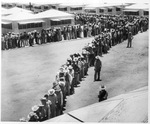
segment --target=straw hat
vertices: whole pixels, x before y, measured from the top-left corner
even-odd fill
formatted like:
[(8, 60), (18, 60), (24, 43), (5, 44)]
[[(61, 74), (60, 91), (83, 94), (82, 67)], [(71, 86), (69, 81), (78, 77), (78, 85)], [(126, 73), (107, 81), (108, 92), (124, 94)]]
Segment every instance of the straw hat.
[(100, 56), (98, 55), (94, 58), (99, 59), (100, 59)]
[(106, 86), (102, 85), (98, 88), (101, 90), (106, 90)]
[(31, 117), (35, 115), (36, 117), (36, 113), (32, 112), (30, 112), (27, 117), (28, 117), (29, 120), (30, 118)]
[(73, 68), (70, 64), (68, 68), (69, 69), (73, 69)]
[(61, 71), (61, 69), (64, 70), (64, 67), (61, 66), (60, 69)]
[(57, 92), (61, 91), (61, 89), (59, 85), (57, 85), (54, 87), (52, 88), (56, 91), (54, 92)]
[(54, 89), (50, 89), (48, 92), (49, 95), (53, 95), (55, 92), (55, 90)]
[(61, 85), (65, 86), (65, 82), (63, 81), (62, 81), (57, 82)]
[(47, 101), (48, 100), (44, 97), (39, 100), (43, 101)]
[(18, 120), (21, 122), (26, 122), (26, 119), (23, 117)]
[(40, 108), (36, 105), (32, 107), (32, 111), (36, 111)]
[(44, 105), (40, 103), (38, 104), (39, 108), (40, 108), (44, 106)]

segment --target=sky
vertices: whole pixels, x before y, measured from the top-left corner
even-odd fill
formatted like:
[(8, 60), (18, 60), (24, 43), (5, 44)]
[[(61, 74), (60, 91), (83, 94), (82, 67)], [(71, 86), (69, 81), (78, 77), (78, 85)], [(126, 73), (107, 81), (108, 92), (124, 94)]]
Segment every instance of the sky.
[(28, 2), (34, 3), (38, 3), (36, 4), (41, 3), (79, 3), (84, 4), (82, 3), (87, 4), (94, 4), (97, 3), (95, 4), (100, 3), (144, 3), (142, 2), (147, 3), (149, 3), (149, 0), (114, 0), (116, 1), (110, 0), (23, 0), (25, 1), (21, 0), (1, 0), (2, 2), (15, 3), (13, 2), (24, 3), (30, 3)]

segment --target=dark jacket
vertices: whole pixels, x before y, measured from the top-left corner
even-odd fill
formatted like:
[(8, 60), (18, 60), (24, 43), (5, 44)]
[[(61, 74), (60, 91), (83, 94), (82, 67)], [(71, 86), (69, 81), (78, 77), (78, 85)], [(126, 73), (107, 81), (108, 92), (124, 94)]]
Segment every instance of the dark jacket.
[(98, 94), (99, 102), (107, 99), (108, 95), (107, 91), (106, 90), (103, 90), (99, 91), (99, 96)]
[(100, 59), (96, 59), (94, 65), (95, 71), (100, 70), (101, 70), (102, 64), (101, 60)]

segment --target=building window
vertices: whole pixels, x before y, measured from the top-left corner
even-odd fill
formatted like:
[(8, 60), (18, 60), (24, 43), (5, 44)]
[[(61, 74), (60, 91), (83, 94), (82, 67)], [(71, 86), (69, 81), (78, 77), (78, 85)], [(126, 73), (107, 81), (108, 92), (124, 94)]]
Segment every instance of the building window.
[(121, 11), (121, 8), (116, 8), (116, 11)]
[(65, 24), (71, 24), (71, 19), (67, 19), (67, 20), (53, 21), (51, 19), (51, 26), (53, 26)]
[(67, 8), (58, 8), (58, 10), (63, 11), (67, 11)]
[(8, 5), (8, 8), (14, 7), (12, 5)]
[(56, 6), (50, 6), (54, 9), (56, 9)]
[(44, 8), (46, 11), (49, 7), (48, 6), (44, 6)]
[(2, 28), (8, 29), (12, 29), (12, 24), (2, 24)]
[(135, 12), (129, 11), (130, 12), (125, 11), (124, 14), (127, 15), (133, 15), (138, 16), (139, 15), (139, 11)]
[(99, 9), (99, 12), (102, 13), (104, 12), (104, 9)]
[(144, 15), (149, 15), (149, 11), (144, 11)]
[(6, 7), (6, 4), (2, 4), (2, 7)]
[(24, 7), (26, 8), (30, 8), (30, 6), (28, 5), (26, 6)]
[(18, 29), (24, 29), (35, 28), (42, 27), (42, 22), (40, 23), (34, 23), (22, 24), (18, 24)]
[(33, 8), (37, 9), (41, 9), (41, 6), (36, 6)]
[(112, 12), (112, 9), (108, 9), (108, 12)]
[(17, 5), (18, 8), (22, 8), (22, 6), (21, 5)]
[(82, 7), (78, 7), (74, 8), (69, 9), (72, 11), (82, 10)]
[(96, 10), (88, 9), (86, 9), (85, 12), (90, 13), (96, 13)]
[(31, 28), (30, 22), (28, 25), (27, 23), (27, 28)]

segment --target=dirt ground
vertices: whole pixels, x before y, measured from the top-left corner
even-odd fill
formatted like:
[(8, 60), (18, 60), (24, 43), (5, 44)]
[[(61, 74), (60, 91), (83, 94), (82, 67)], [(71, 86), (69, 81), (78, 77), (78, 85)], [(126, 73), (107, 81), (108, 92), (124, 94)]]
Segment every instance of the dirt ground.
[(131, 48), (126, 48), (127, 44), (127, 41), (122, 42), (124, 43), (119, 44), (111, 49), (108, 54), (104, 55), (101, 58), (102, 62), (102, 66), (101, 77), (102, 81), (100, 81), (94, 82), (94, 74), (93, 72), (94, 68), (90, 68), (89, 70), (89, 74), (80, 85), (76, 90), (75, 94), (74, 95), (67, 98), (67, 103), (65, 112), (68, 112), (76, 109), (82, 107), (98, 102), (98, 98), (99, 86), (102, 84), (106, 85), (108, 93), (108, 98), (110, 98), (116, 96), (120, 94), (126, 93), (135, 89), (142, 88), (140, 87), (148, 86), (148, 31), (144, 33), (139, 33), (138, 35), (134, 36), (133, 43), (133, 47)]
[[(92, 38), (84, 39), (53, 43), (32, 47), (18, 49), (6, 51), (2, 51), (2, 72), (1, 95), (1, 117), (2, 121), (18, 121), (18, 119), (22, 117), (26, 117), (31, 110), (32, 106), (39, 103), (39, 99), (50, 89), (54, 80), (56, 74), (60, 66), (65, 63), (70, 54), (77, 52), (81, 52), (82, 49), (87, 43), (92, 41)], [(85, 106), (86, 106), (99, 101), (97, 97), (100, 84), (105, 84), (107, 88), (109, 94), (109, 98), (132, 90), (143, 87), (148, 85), (148, 32), (140, 33), (134, 37), (133, 44), (133, 48), (126, 48), (127, 41), (115, 46), (110, 50), (108, 54), (104, 55), (101, 59), (103, 65), (101, 75), (102, 81), (93, 82), (94, 78), (93, 67), (89, 69), (88, 75), (75, 90), (75, 95), (68, 96), (67, 100), (66, 109), (63, 113)]]

